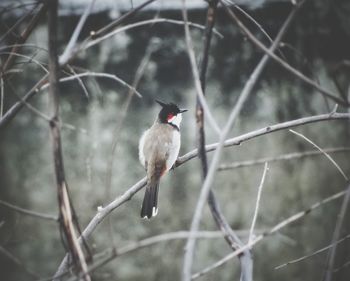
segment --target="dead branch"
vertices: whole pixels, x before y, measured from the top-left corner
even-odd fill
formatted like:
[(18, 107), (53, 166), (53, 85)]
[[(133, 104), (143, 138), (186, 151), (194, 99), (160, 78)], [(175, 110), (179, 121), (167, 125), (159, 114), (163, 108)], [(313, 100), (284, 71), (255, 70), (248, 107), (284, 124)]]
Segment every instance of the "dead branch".
[[(224, 142), (224, 147), (227, 147), (235, 145), (239, 145), (246, 141), (269, 133), (287, 129), (316, 122), (319, 122), (329, 120), (345, 120), (350, 119), (350, 113), (336, 113), (332, 114), (324, 114), (301, 118), (293, 120), (280, 123), (249, 132), (245, 134), (229, 139)], [(191, 159), (198, 156), (196, 149), (187, 153), (179, 158), (176, 163), (176, 167), (180, 165), (184, 162), (186, 162)], [(219, 143), (214, 143), (206, 146), (206, 150), (207, 152), (216, 150)]]
[(315, 82), (287, 63), (276, 55), (257, 39), (249, 30), (238, 18), (229, 8), (222, 0), (220, 0), (230, 18), (235, 22), (246, 36), (259, 48), (266, 54), (283, 67), (290, 72), (303, 81), (307, 84), (311, 86), (325, 96), (329, 98), (337, 103), (346, 106), (350, 106), (349, 101), (343, 100), (338, 97), (333, 93), (328, 90), (321, 87)]
[(312, 212), (316, 209), (324, 205), (325, 204), (340, 198), (344, 196), (347, 192), (347, 190), (342, 190), (344, 191), (339, 192), (320, 201), (312, 205), (307, 209), (303, 211), (297, 213), (282, 221), (273, 227), (268, 231), (267, 231), (253, 239), (252, 241), (234, 252), (229, 254), (220, 260), (208, 267), (199, 272), (192, 275), (192, 279), (195, 279), (224, 264), (233, 258), (237, 256), (247, 249), (252, 247), (267, 237), (277, 232), (288, 225), (306, 216)]
[(337, 247), (337, 243), (336, 243), (339, 239), (344, 221), (347, 211), (350, 200), (350, 183), (347, 188), (346, 194), (341, 205), (340, 211), (337, 219), (333, 235), (331, 245), (332, 243), (332, 246), (327, 256), (327, 262), (325, 274), (325, 281), (330, 281), (332, 280), (333, 270), (335, 262), (336, 253)]
[[(241, 144), (246, 141), (263, 135), (297, 126), (303, 125), (316, 122), (335, 120), (350, 120), (350, 113), (335, 113), (331, 115), (329, 114), (318, 115), (309, 117), (306, 117), (270, 126), (250, 132), (240, 136), (226, 140), (224, 143), (224, 147), (228, 147)], [(96, 215), (91, 220), (82, 233), (79, 241), (81, 244), (82, 239), (87, 239), (101, 222), (115, 209), (131, 199), (135, 194), (145, 186), (146, 182), (146, 177), (144, 177), (118, 197), (104, 207), (99, 207)], [(198, 156), (198, 150), (195, 149), (180, 157), (176, 163), (176, 167), (180, 166), (190, 160)], [(68, 255), (66, 254), (59, 267), (55, 275), (60, 276), (68, 267)], [(206, 146), (206, 151), (209, 152), (213, 151), (218, 147), (219, 143), (214, 143)]]
[(136, 15), (138, 11), (139, 11), (148, 5), (155, 1), (156, 0), (148, 0), (124, 14), (119, 17), (119, 18), (100, 29), (96, 31), (92, 31), (89, 37), (84, 41), (92, 40), (90, 39), (95, 39), (110, 31), (118, 26), (122, 23)]
[[(126, 82), (115, 75), (107, 73), (93, 72), (89, 72), (91, 71), (88, 72), (75, 74), (68, 77), (62, 78), (59, 79), (59, 82), (66, 82), (74, 80), (78, 78), (85, 77), (98, 77), (111, 79), (116, 81), (130, 90), (134, 92), (140, 98), (142, 98), (142, 95), (132, 86), (127, 83)], [(50, 84), (45, 84), (39, 89), (41, 90), (46, 89), (49, 85)]]
[[(187, 25), (185, 25), (185, 30), (188, 53), (190, 58), (192, 71), (197, 89), (196, 104), (196, 120), (197, 138), (198, 154), (200, 159), (203, 181), (205, 180), (208, 170), (208, 166), (205, 148), (205, 146), (204, 112), (208, 115), (209, 119), (212, 119), (211, 124), (215, 127), (216, 123), (209, 110), (204, 97), (206, 88), (206, 78), (212, 34), (215, 22), (217, 10), (218, 1), (214, 0), (208, 2), (206, 25), (204, 40), (204, 45), (199, 74), (195, 62), (194, 52), (191, 37)], [(223, 233), (225, 239), (230, 247), (235, 251), (240, 245), (244, 245), (232, 229), (221, 211), (219, 204), (213, 191), (210, 189), (207, 201), (213, 218), (217, 226)], [(241, 281), (248, 281), (252, 280), (253, 264), (249, 249), (244, 254), (240, 256), (241, 269)], [(184, 6), (183, 15), (185, 22), (187, 22), (187, 12)], [(220, 133), (220, 129), (217, 127), (217, 133)]]
[[(267, 162), (269, 163), (274, 162), (281, 161), (285, 161), (295, 159), (299, 159), (307, 157), (318, 156), (322, 155), (324, 153), (323, 152), (316, 150), (308, 150), (310, 151), (296, 152), (290, 153), (272, 157), (268, 157), (257, 159), (243, 161), (239, 162), (235, 162), (227, 164), (223, 164), (219, 166), (218, 171), (222, 171), (244, 167), (248, 167), (256, 165), (261, 165)], [(331, 153), (348, 152), (350, 151), (350, 147), (338, 147), (334, 148), (324, 148), (323, 151), (329, 154)]]
[(335, 160), (320, 147), (304, 135), (291, 129), (289, 131), (305, 140), (309, 143), (311, 144), (326, 156), (327, 159), (333, 164), (343, 177), (344, 177), (345, 181), (349, 181), (349, 179), (342, 169)]
[[(205, 111), (209, 123), (213, 130), (218, 134), (220, 134), (221, 130), (212, 114), (204, 96), (204, 91), (201, 85), (205, 86), (205, 82), (202, 80), (198, 71), (192, 40), (190, 35), (188, 18), (187, 17), (187, 12), (185, 2), (187, 1), (182, 0), (183, 4), (182, 14), (184, 22), (185, 34), (185, 38), (187, 49), (187, 51), (191, 65), (191, 69), (197, 94), (197, 97)], [(207, 30), (207, 41), (206, 45), (204, 49), (204, 54), (209, 51), (209, 45), (211, 37), (211, 30), (209, 34)], [(207, 63), (203, 57), (204, 61), (202, 67), (202, 73), (204, 70), (204, 74), (201, 76), (205, 76), (206, 70), (206, 65)]]
[[(22, 44), (25, 42), (34, 29), (41, 17), (43, 17), (47, 9), (47, 3), (43, 2), (39, 10), (32, 18), (28, 24), (26, 28), (22, 33), (16, 43), (13, 47), (11, 51), (11, 53), (17, 53)], [(1, 71), (1, 75), (7, 71), (12, 65), (13, 62), (15, 58), (12, 54), (10, 54), (4, 64)]]
[(22, 261), (7, 250), (1, 246), (0, 247), (0, 253), (1, 253), (14, 263), (20, 268), (28, 274), (31, 278), (35, 280), (36, 279), (40, 278), (40, 277), (37, 273), (26, 267), (24, 263)]
[[(174, 240), (187, 239), (191, 233), (188, 231), (176, 231), (178, 232), (173, 232), (152, 236), (139, 241), (131, 242), (124, 246), (116, 249), (114, 248), (105, 250), (103, 253), (98, 254), (98, 256), (104, 256), (101, 260), (97, 261), (89, 267), (88, 271), (89, 273), (97, 269), (106, 264), (114, 259), (126, 254), (128, 254), (137, 250), (154, 245), (160, 243)], [(194, 234), (196, 238), (207, 239), (213, 239), (222, 238), (222, 233), (217, 231), (200, 231)], [(79, 276), (75, 276), (67, 280), (70, 281), (74, 281), (79, 280)]]
[(90, 276), (86, 273), (87, 267), (84, 255), (80, 245), (77, 240), (76, 230), (73, 221), (72, 207), (70, 203), (64, 169), (59, 122), (59, 98), (58, 77), (59, 67), (57, 49), (57, 34), (58, 0), (52, 0), (48, 8), (48, 23), (49, 53), (49, 72), (50, 91), (51, 103), (53, 115), (51, 119), (50, 126), (52, 138), (53, 153), (54, 165), (56, 178), (58, 201), (59, 206), (60, 222), (61, 226), (65, 235), (69, 250), (73, 258), (73, 262), (78, 269), (82, 269), (84, 275), (83, 280), (90, 281)]
[(265, 180), (266, 175), (268, 170), (268, 163), (266, 162), (265, 164), (263, 173), (260, 184), (259, 184), (257, 196), (254, 213), (252, 222), (250, 230), (248, 242), (251, 242), (254, 237), (254, 229), (256, 221), (258, 214), (259, 207), (261, 196), (262, 190)]
[(35, 217), (46, 220), (55, 221), (57, 222), (58, 221), (58, 217), (56, 216), (49, 215), (26, 209), (20, 207), (9, 203), (2, 200), (0, 200), (0, 205), (4, 206), (10, 209), (19, 213)]
[(16, 115), (24, 106), (25, 105), (22, 101), (28, 101), (38, 92), (38, 88), (45, 83), (48, 77), (48, 74), (45, 74), (24, 96), (21, 101), (17, 102), (4, 114), (0, 120), (0, 130), (5, 128), (6, 126)]
[[(247, 81), (239, 97), (235, 106), (231, 112), (220, 136), (220, 140), (209, 168), (208, 173), (202, 186), (193, 217), (190, 230), (194, 232), (198, 230), (203, 208), (218, 166), (221, 156), (222, 149), (223, 149), (225, 140), (241, 109), (249, 96), (259, 77), (266, 65), (269, 59), (269, 55), (265, 54)], [(191, 269), (193, 258), (195, 243), (195, 238), (190, 237), (187, 242), (184, 263), (184, 268), (183, 281), (189, 281), (191, 278)], [(303, 0), (300, 4), (295, 6), (284, 23), (269, 50), (273, 53), (277, 47), (284, 34), (296, 13), (304, 2)]]
[(297, 263), (314, 256), (324, 252), (325, 251), (329, 249), (334, 247), (334, 246), (339, 244), (345, 241), (350, 238), (350, 234), (349, 234), (344, 237), (338, 240), (334, 243), (332, 243), (332, 244), (322, 248), (315, 251), (310, 254), (306, 255), (296, 259), (294, 259), (282, 264), (275, 267), (274, 269), (277, 270), (281, 269), (289, 265)]

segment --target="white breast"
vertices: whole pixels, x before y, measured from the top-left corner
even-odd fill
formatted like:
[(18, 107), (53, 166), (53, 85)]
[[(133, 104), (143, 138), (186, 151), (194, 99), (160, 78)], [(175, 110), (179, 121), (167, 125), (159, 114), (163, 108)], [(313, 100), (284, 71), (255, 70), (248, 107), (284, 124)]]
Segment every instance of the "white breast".
[(145, 156), (143, 150), (144, 145), (146, 137), (149, 131), (149, 129), (145, 131), (142, 136), (139, 142), (139, 160), (142, 165), (146, 168), (145, 165)]
[(174, 116), (170, 119), (169, 118), (168, 123), (170, 123), (174, 125), (178, 128), (180, 128), (180, 126), (182, 119), (182, 115), (183, 114), (179, 113), (178, 114)]
[(170, 143), (169, 144), (169, 154), (168, 158), (166, 162), (167, 170), (170, 170), (174, 164), (177, 159), (179, 153), (181, 142), (180, 135), (179, 131), (175, 130), (173, 132), (172, 142)]

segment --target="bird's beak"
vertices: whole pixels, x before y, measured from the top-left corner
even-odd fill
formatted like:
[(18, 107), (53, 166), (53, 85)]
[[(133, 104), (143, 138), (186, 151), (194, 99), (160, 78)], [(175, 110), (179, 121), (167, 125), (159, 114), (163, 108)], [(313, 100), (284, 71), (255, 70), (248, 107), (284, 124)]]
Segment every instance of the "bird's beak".
[(183, 113), (188, 111), (188, 109), (180, 109), (180, 113)]

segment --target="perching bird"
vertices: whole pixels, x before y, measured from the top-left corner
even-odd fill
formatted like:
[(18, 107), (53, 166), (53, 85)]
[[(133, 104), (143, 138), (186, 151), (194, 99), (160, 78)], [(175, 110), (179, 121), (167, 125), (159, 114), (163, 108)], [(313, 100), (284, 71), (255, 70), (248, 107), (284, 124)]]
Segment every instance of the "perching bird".
[(141, 210), (141, 217), (150, 219), (152, 217), (157, 215), (158, 209), (158, 191), (160, 178), (168, 171), (172, 168), (178, 156), (180, 147), (180, 124), (182, 120), (182, 113), (187, 111), (187, 109), (179, 109), (178, 106), (172, 103), (167, 104), (157, 100), (155, 101), (162, 106), (157, 118), (152, 127), (145, 131), (140, 140), (139, 145), (139, 160), (146, 170), (147, 176), (147, 184)]

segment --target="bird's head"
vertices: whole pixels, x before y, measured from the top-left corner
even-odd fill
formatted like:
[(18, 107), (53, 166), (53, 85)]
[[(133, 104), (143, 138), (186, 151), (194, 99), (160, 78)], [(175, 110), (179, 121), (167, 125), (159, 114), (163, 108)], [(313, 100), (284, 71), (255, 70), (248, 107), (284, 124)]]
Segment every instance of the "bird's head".
[(156, 100), (157, 103), (162, 106), (162, 108), (159, 113), (158, 118), (161, 123), (167, 123), (176, 126), (178, 129), (180, 126), (180, 124), (182, 120), (182, 113), (186, 112), (188, 110), (186, 109), (181, 109), (176, 105), (173, 103), (165, 103), (158, 100)]

